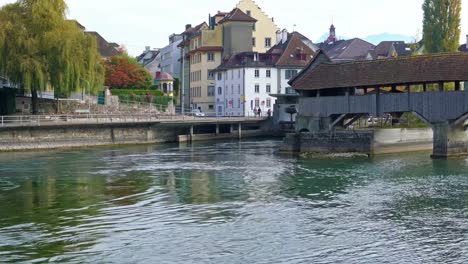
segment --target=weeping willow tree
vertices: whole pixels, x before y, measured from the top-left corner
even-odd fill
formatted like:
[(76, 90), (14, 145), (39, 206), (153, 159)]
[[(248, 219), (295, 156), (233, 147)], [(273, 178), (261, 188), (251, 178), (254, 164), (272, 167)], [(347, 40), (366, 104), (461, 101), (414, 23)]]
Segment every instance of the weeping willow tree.
[(78, 92), (84, 90), (95, 91), (104, 84), (104, 71), (97, 48), (97, 41), (91, 36), (85, 35), (76, 22), (67, 20), (65, 15), (67, 8), (64, 0), (20, 0), (15, 3), (6, 5), (0, 9), (0, 76), (6, 77), (10, 82), (32, 93), (32, 112), (36, 115), (38, 108), (37, 98), (39, 93), (49, 89), (53, 90), (56, 98), (68, 96), (72, 92)]

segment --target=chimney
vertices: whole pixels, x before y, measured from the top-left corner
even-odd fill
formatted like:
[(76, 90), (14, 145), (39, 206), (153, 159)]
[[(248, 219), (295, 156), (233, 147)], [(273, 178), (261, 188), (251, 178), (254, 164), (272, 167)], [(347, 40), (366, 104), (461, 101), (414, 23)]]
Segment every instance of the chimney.
[(288, 31), (285, 29), (283, 29), (282, 34), (282, 43), (286, 43), (286, 42), (288, 39)]
[(186, 24), (185, 29), (186, 30), (190, 29), (192, 26), (191, 24)]
[(276, 33), (276, 44), (278, 45), (282, 40), (282, 34), (280, 30), (277, 30)]
[(145, 46), (145, 51), (148, 52), (150, 51), (151, 47), (149, 46)]

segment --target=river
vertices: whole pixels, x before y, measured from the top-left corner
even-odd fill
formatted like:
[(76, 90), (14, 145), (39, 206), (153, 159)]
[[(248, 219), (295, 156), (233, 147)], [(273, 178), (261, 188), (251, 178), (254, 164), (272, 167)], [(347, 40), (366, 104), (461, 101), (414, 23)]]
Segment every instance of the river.
[(352, 157), (329, 157), (301, 158), (276, 154), (280, 141), (262, 140), (257, 141), (201, 143), (190, 146), (166, 145), (36, 152), (0, 153), (0, 263), (468, 263), (468, 160), (432, 161), (427, 153), (382, 156), (374, 158)]

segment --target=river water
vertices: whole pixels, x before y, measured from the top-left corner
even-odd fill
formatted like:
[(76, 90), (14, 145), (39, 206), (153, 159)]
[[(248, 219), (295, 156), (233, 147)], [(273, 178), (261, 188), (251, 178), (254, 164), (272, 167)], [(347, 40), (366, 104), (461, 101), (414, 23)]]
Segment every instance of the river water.
[(190, 146), (169, 145), (0, 154), (0, 263), (468, 263), (468, 160), (432, 161), (427, 153), (384, 156), (370, 159), (361, 157), (318, 157), (305, 159), (276, 154), (280, 141), (265, 141), (207, 143)]

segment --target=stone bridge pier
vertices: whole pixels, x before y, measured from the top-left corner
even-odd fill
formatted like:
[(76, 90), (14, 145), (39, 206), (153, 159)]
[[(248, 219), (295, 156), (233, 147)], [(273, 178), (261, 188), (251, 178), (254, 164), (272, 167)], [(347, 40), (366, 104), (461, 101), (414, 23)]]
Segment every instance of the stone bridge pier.
[(434, 135), (434, 146), (432, 158), (437, 159), (445, 159), (453, 157), (462, 156), (468, 155), (468, 131), (466, 125), (462, 122), (456, 125), (452, 125), (448, 121), (444, 122), (431, 123)]

